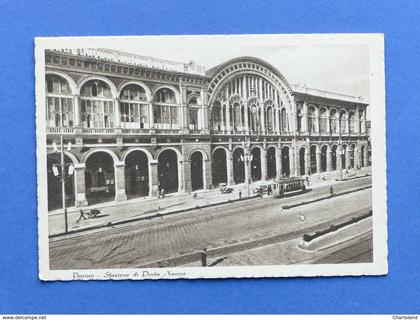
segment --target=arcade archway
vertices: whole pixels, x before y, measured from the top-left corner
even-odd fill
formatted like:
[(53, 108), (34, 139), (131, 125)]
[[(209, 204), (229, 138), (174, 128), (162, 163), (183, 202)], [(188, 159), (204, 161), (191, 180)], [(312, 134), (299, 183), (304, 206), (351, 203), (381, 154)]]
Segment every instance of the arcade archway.
[(286, 146), (281, 149), (282, 168), (282, 176), (287, 177), (289, 177), (290, 173), (290, 162), (289, 151), (289, 147)]
[(233, 163), (233, 175), (234, 183), (236, 184), (245, 182), (245, 169), (244, 156), (244, 152), (242, 148), (238, 148), (234, 150), (232, 159)]
[(332, 170), (337, 170), (337, 149), (338, 149), (337, 145), (333, 145), (332, 148), (331, 156), (331, 160)]
[(305, 159), (306, 150), (303, 146), (299, 151), (299, 159), (300, 175), (305, 175), (306, 173), (306, 169), (305, 171), (306, 166)]
[(341, 162), (342, 166), (340, 167), (343, 169), (347, 169), (346, 164), (346, 159), (347, 149), (347, 145), (343, 145), (342, 147)]
[(269, 147), (267, 150), (267, 175), (268, 179), (274, 179), (276, 176), (276, 151), (275, 147)]
[(355, 168), (355, 148), (356, 148), (354, 144), (352, 145), (351, 145), (349, 150), (350, 154), (349, 153), (350, 168)]
[(177, 192), (179, 187), (178, 182), (178, 158), (177, 154), (174, 150), (168, 149), (161, 152), (158, 157), (158, 178), (159, 182), (160, 190), (164, 189), (165, 194), (170, 193)]
[(115, 186), (114, 163), (112, 156), (105, 152), (99, 151), (92, 154), (87, 158), (86, 163), (85, 181), (86, 189), (86, 196), (89, 204), (100, 203), (114, 200), (115, 196)]
[(125, 160), (125, 171), (126, 193), (128, 198), (143, 197), (149, 195), (149, 177), (148, 158), (145, 152), (137, 150), (128, 154)]
[(212, 177), (213, 185), (218, 187), (220, 183), (227, 183), (227, 162), (226, 153), (225, 149), (221, 148), (219, 148), (214, 151), (212, 158)]
[[(62, 169), (60, 163), (60, 154), (49, 154), (47, 157), (47, 178), (48, 206), (48, 210), (53, 210), (62, 208), (62, 184), (61, 180), (62, 174)], [(74, 165), (72, 161), (69, 157), (65, 155), (64, 158), (64, 162), (66, 165), (65, 184), (66, 206), (74, 206), (75, 202), (74, 177), (74, 174), (69, 175), (69, 167)]]
[(365, 165), (365, 147), (363, 144), (361, 147), (360, 158), (361, 162), (360, 163), (361, 167), (365, 167), (366, 163)]
[(314, 145), (313, 144), (310, 148), (310, 158), (311, 170), (311, 174), (316, 173), (317, 173), (317, 158), (316, 160), (317, 147)]
[(201, 152), (199, 151), (195, 151), (191, 156), (191, 161), (190, 165), (191, 173), (191, 185), (192, 191), (199, 190), (204, 188), (203, 167), (203, 156)]
[(328, 147), (325, 145), (321, 147), (321, 172), (326, 172), (327, 170), (327, 157)]
[(251, 150), (251, 175), (252, 181), (260, 181), (261, 179), (261, 152), (260, 148), (256, 147)]

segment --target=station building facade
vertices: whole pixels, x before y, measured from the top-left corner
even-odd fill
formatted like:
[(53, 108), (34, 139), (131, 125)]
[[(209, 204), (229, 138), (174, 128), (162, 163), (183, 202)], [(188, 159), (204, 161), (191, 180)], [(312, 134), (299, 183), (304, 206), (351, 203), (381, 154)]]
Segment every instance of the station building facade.
[(368, 104), (361, 98), (308, 88), (304, 86), (291, 86), (278, 70), (263, 60), (252, 57), (238, 57), (207, 70), (192, 62), (184, 64), (105, 49), (45, 50), (45, 97), (49, 210), (61, 208), (60, 157), (59, 147), (62, 139), (65, 164), (73, 169), (65, 172), (67, 205), (80, 206), (107, 201), (123, 201), (137, 197), (153, 197), (162, 188), (166, 193), (185, 192), (211, 189), (222, 183), (232, 185), (295, 176), (303, 176), (335, 178), (341, 169), (369, 167), (369, 138), (366, 128), (366, 109)]

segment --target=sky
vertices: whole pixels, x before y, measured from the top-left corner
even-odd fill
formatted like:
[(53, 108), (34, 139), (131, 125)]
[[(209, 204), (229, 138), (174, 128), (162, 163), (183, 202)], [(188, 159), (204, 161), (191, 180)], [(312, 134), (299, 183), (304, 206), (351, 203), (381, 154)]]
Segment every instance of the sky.
[(293, 43), (282, 44), (277, 41), (267, 41), (254, 38), (250, 41), (245, 38), (222, 39), (216, 38), (180, 38), (169, 38), (164, 41), (134, 41), (129, 46), (116, 44), (116, 47), (108, 46), (106, 47), (161, 59), (187, 63), (193, 61), (209, 69), (232, 58), (243, 56), (253, 56), (266, 61), (278, 69), (290, 84), (304, 84), (308, 87), (356, 96), (362, 96), (369, 102), (369, 47), (365, 44), (333, 44)]

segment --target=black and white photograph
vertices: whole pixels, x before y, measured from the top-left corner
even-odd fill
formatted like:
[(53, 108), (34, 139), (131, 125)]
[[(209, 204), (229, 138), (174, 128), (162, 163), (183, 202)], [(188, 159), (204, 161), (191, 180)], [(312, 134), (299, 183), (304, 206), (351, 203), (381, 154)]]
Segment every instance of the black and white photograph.
[(387, 273), (385, 118), (385, 93), (383, 36), (378, 34), (242, 35), (36, 38), (35, 53), (37, 136), (38, 199), (40, 279), (45, 280), (124, 280), (198, 278), (377, 275)]

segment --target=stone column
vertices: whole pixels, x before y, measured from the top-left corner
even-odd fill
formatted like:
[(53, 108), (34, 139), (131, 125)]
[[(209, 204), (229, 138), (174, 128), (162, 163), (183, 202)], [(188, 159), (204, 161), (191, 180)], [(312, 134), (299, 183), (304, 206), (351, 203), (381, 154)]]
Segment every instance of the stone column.
[[(184, 172), (183, 160), (179, 160), (181, 161), (178, 161), (178, 192), (182, 192), (185, 191), (185, 186), (183, 182), (185, 180), (183, 179), (185, 175)], [(185, 161), (188, 163), (189, 165), (189, 161)]]
[(267, 180), (267, 153), (265, 148), (263, 147), (261, 150), (261, 180), (263, 181)]
[(336, 165), (337, 169), (337, 170), (342, 171), (343, 167), (342, 169), (342, 157), (343, 157), (341, 153), (342, 153), (343, 148), (339, 146), (337, 149), (336, 154), (337, 164), (336, 162), (337, 166)]
[(74, 104), (74, 126), (77, 127), (82, 127), (81, 114), (80, 101), (80, 97), (79, 95), (75, 95), (73, 100)]
[(205, 160), (203, 160), (203, 184), (204, 190), (206, 190), (212, 186), (212, 171), (211, 160), (209, 159)]
[(308, 145), (307, 149), (306, 147), (305, 158), (305, 164), (307, 168), (306, 171), (307, 171), (307, 175), (311, 175), (312, 174), (311, 163), (310, 150), (310, 146)]
[(75, 194), (75, 205), (76, 207), (80, 207), (87, 206), (88, 204), (86, 197), (85, 175), (85, 169), (86, 167), (84, 163), (80, 163), (82, 164), (74, 164)]
[(355, 117), (356, 122), (355, 120), (356, 129), (355, 132), (356, 133), (360, 134), (361, 133), (360, 130), (360, 123), (359, 110), (360, 109), (356, 108)]
[(242, 91), (241, 95), (242, 99), (246, 100), (247, 98), (246, 81), (246, 77), (245, 74), (242, 78)]
[[(184, 190), (187, 192), (191, 192), (192, 188), (191, 183), (191, 167), (190, 163), (191, 163), (188, 159), (184, 159), (183, 164), (183, 179), (180, 179), (184, 181)], [(179, 183), (178, 186), (180, 186)], [(178, 191), (180, 191), (179, 189)]]
[(149, 128), (152, 129), (155, 127), (154, 124), (154, 119), (153, 106), (151, 102), (148, 103), (149, 117)]
[(289, 145), (289, 162), (290, 172), (289, 176), (293, 176), (296, 175), (295, 156), (294, 148), (293, 143), (290, 147)]
[(307, 108), (307, 104), (305, 103), (303, 103), (302, 114), (302, 132), (304, 133), (308, 133), (308, 123)]
[(360, 168), (361, 159), (360, 154), (360, 143), (359, 143), (355, 146), (354, 155), (354, 167), (356, 168)]
[(318, 106), (315, 110), (315, 133), (318, 134), (319, 134), (320, 130), (319, 129), (320, 125), (319, 127), (319, 110)]
[(245, 172), (245, 183), (248, 183), (248, 181), (253, 182), (249, 180), (252, 178), (251, 177), (251, 165), (250, 156), (250, 152), (251, 151), (247, 150), (244, 152), (244, 156)]
[(281, 177), (282, 171), (282, 166), (281, 149), (281, 145), (280, 143), (276, 149), (276, 179), (279, 179)]
[(346, 168), (343, 169), (347, 169), (350, 165), (350, 147), (349, 145), (346, 149), (345, 156), (345, 162)]
[(184, 104), (186, 101), (186, 88), (180, 85), (181, 100), (179, 103), (179, 109), (181, 113), (180, 119), (182, 124), (181, 128), (183, 133), (185, 134), (189, 134), (189, 112), (188, 107)]
[(327, 151), (327, 164), (326, 162), (327, 166), (327, 171), (332, 171), (332, 153), (331, 149)]
[(245, 124), (245, 128), (246, 134), (249, 134), (249, 124), (248, 109), (246, 101), (243, 105), (244, 110)]
[(225, 108), (223, 103), (220, 107), (222, 108), (220, 108), (221, 112), (221, 129), (222, 131), (226, 130), (226, 126), (224, 120), (224, 113), (223, 111)]
[(265, 112), (264, 105), (261, 101), (260, 106), (260, 119), (261, 129), (262, 133), (265, 133), (265, 115), (266, 113)]
[(149, 171), (150, 169), (149, 180), (150, 178), (149, 185), (149, 196), (156, 196), (158, 192), (159, 179), (158, 176), (158, 161), (156, 160), (152, 160), (153, 161), (150, 161)]
[(227, 178), (227, 185), (229, 185), (229, 186), (234, 184), (233, 175), (233, 160), (232, 155), (233, 157), (233, 152), (230, 150), (229, 149), (226, 153), (226, 160)]
[[(275, 112), (274, 115), (275, 131), (276, 134), (278, 134), (280, 133), (280, 129), (279, 112), (279, 106), (277, 102), (276, 103), (274, 107)], [(277, 98), (277, 95), (276, 96)]]
[(231, 121), (230, 116), (230, 105), (228, 99), (226, 102), (225, 100), (226, 114), (226, 129), (230, 135), (231, 129), (231, 124), (230, 126)]
[(321, 152), (319, 149), (316, 153), (316, 163), (317, 173), (321, 173)]
[(330, 110), (327, 110), (326, 112), (326, 116), (325, 121), (327, 122), (326, 125), (326, 129), (328, 134), (330, 135), (331, 133), (331, 127), (330, 123), (331, 125), (330, 116)]
[(115, 117), (115, 127), (117, 128), (121, 128), (121, 117), (119, 105), (119, 98), (115, 98), (117, 99), (114, 99)]
[(115, 186), (115, 201), (126, 201), (127, 199), (126, 193), (125, 190), (125, 173), (124, 171), (125, 167), (125, 163), (123, 162), (117, 162), (115, 163), (114, 164)]

